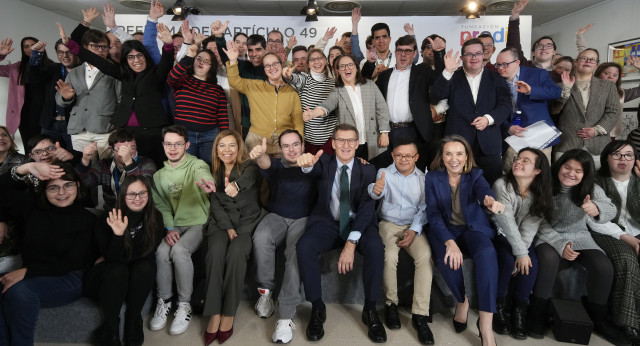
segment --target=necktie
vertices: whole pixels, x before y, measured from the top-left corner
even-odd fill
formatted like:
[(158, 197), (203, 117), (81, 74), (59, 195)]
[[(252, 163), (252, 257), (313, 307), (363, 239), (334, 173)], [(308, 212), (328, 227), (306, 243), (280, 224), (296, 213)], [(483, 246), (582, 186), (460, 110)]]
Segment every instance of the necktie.
[(341, 169), (340, 182), (340, 201), (339, 205), (340, 225), (340, 236), (345, 240), (347, 239), (350, 232), (350, 226), (349, 222), (350, 218), (349, 214), (350, 206), (349, 185), (349, 181), (347, 172), (348, 166), (344, 164)]

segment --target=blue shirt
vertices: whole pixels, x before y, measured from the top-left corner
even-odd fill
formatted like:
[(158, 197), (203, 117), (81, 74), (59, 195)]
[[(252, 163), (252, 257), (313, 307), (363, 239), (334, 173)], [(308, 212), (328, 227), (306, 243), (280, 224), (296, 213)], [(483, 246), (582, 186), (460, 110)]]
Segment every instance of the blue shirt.
[(303, 173), (299, 167), (290, 167), (281, 160), (283, 159), (271, 158), (271, 166), (265, 170), (260, 168), (260, 173), (268, 183), (269, 189), (269, 199), (266, 210), (285, 218), (296, 219), (309, 216), (316, 198), (316, 185), (313, 178)]
[(368, 192), (372, 199), (377, 200), (382, 199), (381, 208), (379, 214), (380, 218), (398, 225), (406, 225), (411, 224), (410, 229), (415, 231), (419, 236), (422, 232), (423, 225), (427, 223), (425, 195), (424, 191), (425, 181), (425, 175), (422, 171), (415, 167), (413, 172), (406, 177), (399, 172), (394, 163), (389, 166), (378, 171), (376, 179), (380, 179), (382, 172), (385, 172), (385, 185), (380, 197), (373, 193), (374, 183), (369, 184), (368, 188)]

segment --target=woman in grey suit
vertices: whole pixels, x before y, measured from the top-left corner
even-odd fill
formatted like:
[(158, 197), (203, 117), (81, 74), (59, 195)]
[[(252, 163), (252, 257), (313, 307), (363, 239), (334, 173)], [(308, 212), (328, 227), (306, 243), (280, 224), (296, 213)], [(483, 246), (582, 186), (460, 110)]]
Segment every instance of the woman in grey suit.
[(386, 102), (383, 96), (374, 82), (363, 77), (356, 59), (350, 55), (344, 55), (334, 60), (334, 70), (338, 70), (340, 76), (336, 80), (336, 87), (329, 94), (328, 98), (313, 110), (306, 108), (303, 114), (303, 118), (305, 122), (317, 117), (325, 116), (335, 110), (338, 118), (338, 124), (347, 123), (357, 127), (359, 134), (364, 132), (365, 136), (361, 136), (358, 149), (355, 156), (370, 159), (382, 153), (389, 144), (390, 119)]
[(257, 225), (265, 214), (259, 202), (259, 168), (253, 160), (249, 160), (247, 150), (240, 134), (231, 130), (223, 130), (216, 138), (212, 155), (212, 173), (215, 182), (203, 182), (198, 184), (211, 196), (211, 211), (207, 228), (204, 232), (208, 242), (208, 250), (206, 262), (207, 286), (206, 300), (203, 315), (212, 315), (204, 334), (205, 345), (209, 345), (217, 338), (220, 344), (232, 336), (234, 319), (244, 285), (247, 262), (252, 249), (252, 235)]

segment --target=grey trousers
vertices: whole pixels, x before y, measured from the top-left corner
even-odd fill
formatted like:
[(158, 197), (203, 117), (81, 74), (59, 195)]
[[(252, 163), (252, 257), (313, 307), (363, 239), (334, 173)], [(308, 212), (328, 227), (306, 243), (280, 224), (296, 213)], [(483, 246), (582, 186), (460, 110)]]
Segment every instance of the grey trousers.
[(307, 217), (296, 219), (285, 218), (273, 213), (269, 213), (259, 223), (253, 236), (254, 254), (257, 267), (257, 279), (259, 287), (273, 290), (275, 287), (276, 247), (285, 241), (285, 268), (282, 285), (278, 298), (278, 319), (291, 319), (295, 314), (297, 305), (302, 302), (301, 289), (301, 283), (296, 252), (296, 244), (304, 232), (307, 221)]
[(203, 225), (197, 225), (193, 226), (178, 226), (173, 229), (179, 232), (180, 236), (179, 240), (173, 247), (168, 245), (163, 239), (156, 252), (157, 273), (156, 277), (158, 289), (158, 297), (164, 300), (170, 299), (173, 295), (173, 285), (174, 273), (176, 283), (179, 302), (190, 302), (193, 289), (193, 283), (194, 269), (191, 257), (192, 253), (196, 251), (203, 240)]

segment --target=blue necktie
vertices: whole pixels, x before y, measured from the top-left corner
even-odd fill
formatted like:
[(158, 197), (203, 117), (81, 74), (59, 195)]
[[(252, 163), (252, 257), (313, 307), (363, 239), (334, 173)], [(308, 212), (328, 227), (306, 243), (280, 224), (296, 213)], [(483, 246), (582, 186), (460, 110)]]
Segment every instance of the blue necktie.
[(350, 232), (350, 223), (349, 225), (350, 217), (349, 213), (350, 209), (349, 182), (347, 171), (348, 167), (347, 165), (343, 165), (341, 169), (340, 182), (340, 191), (339, 216), (340, 224), (340, 236), (345, 240), (347, 239)]

